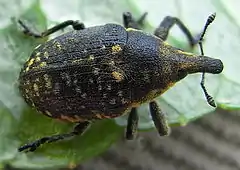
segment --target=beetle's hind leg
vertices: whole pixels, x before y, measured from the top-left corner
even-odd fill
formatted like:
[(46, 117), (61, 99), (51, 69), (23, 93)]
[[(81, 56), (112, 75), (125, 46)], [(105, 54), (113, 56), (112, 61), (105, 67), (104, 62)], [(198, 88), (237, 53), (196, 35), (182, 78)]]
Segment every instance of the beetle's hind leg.
[(23, 33), (29, 36), (31, 36), (37, 38), (43, 38), (60, 30), (66, 28), (66, 27), (71, 25), (72, 26), (74, 30), (80, 30), (85, 29), (85, 25), (84, 24), (77, 21), (69, 20), (63, 22), (54, 26), (53, 27), (48, 29), (41, 33), (37, 33), (31, 30), (22, 20), (18, 20), (18, 22), (23, 29)]
[(138, 29), (142, 29), (142, 28), (144, 25), (144, 21), (147, 15), (147, 12), (144, 13), (138, 20), (134, 19), (131, 13), (129, 12), (124, 12), (123, 15), (123, 23), (125, 28), (131, 28)]
[(82, 122), (76, 125), (73, 131), (69, 133), (56, 135), (44, 137), (33, 142), (28, 144), (26, 144), (18, 148), (18, 151), (21, 152), (25, 150), (28, 152), (28, 151), (32, 152), (36, 150), (39, 146), (45, 143), (50, 143), (62, 140), (73, 137), (78, 135), (82, 135), (85, 131), (90, 125), (90, 122), (85, 121), (87, 122)]
[(158, 27), (158, 28), (155, 29), (154, 34), (155, 35), (165, 41), (167, 39), (170, 29), (176, 24), (180, 29), (186, 36), (188, 40), (191, 47), (194, 47), (198, 42), (200, 37), (199, 36), (193, 37), (190, 31), (189, 30), (180, 19), (176, 17), (166, 16), (163, 20)]
[(137, 112), (136, 108), (132, 108), (130, 113), (128, 117), (128, 121), (127, 125), (126, 132), (125, 136), (127, 140), (131, 140), (135, 138), (137, 133), (138, 123), (139, 118)]
[(150, 112), (151, 116), (156, 128), (157, 129), (160, 136), (165, 136), (169, 134), (170, 129), (168, 125), (167, 120), (165, 115), (161, 110), (158, 105), (155, 101), (153, 101), (149, 103)]

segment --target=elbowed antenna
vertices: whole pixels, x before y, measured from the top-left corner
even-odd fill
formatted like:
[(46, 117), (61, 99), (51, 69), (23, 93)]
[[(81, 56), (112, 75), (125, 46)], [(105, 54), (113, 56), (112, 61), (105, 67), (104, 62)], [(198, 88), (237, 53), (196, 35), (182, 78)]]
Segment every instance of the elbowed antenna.
[[(213, 21), (215, 18), (216, 14), (215, 13), (209, 16), (199, 40), (199, 44), (201, 52), (201, 55), (199, 56), (189, 53), (181, 51), (178, 52), (178, 54), (182, 54), (178, 56), (177, 61), (179, 69), (189, 74), (197, 73), (201, 72), (202, 73), (201, 86), (202, 89), (209, 105), (216, 107), (216, 105), (213, 99), (208, 93), (204, 84), (205, 78), (205, 73), (218, 74), (222, 72), (224, 67), (222, 61), (219, 59), (212, 58), (205, 56), (204, 55), (202, 44), (202, 41), (208, 27)], [(176, 58), (173, 59), (176, 60)]]
[[(199, 44), (201, 52), (201, 55), (204, 55), (202, 41), (208, 27), (214, 20), (216, 16), (216, 13), (213, 13), (213, 14), (209, 16), (205, 25), (202, 33), (199, 40)], [(215, 101), (214, 101), (213, 97), (209, 95), (204, 84), (205, 78), (205, 72), (203, 72), (202, 75), (201, 83), (200, 84), (203, 90), (205, 96), (207, 100), (208, 104), (214, 107), (216, 107)], [(221, 70), (218, 71), (221, 71), (223, 70), (223, 63), (222, 66)]]

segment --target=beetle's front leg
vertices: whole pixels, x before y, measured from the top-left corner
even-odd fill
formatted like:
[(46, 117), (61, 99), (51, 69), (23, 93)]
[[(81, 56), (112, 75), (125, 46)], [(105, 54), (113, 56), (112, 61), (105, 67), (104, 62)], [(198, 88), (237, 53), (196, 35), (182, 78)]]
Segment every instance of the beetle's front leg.
[(139, 119), (136, 108), (132, 108), (130, 113), (129, 113), (127, 126), (126, 131), (126, 136), (125, 136), (127, 140), (131, 140), (134, 139), (137, 133), (138, 123)]
[(169, 128), (165, 114), (162, 112), (158, 105), (155, 101), (153, 101), (149, 103), (150, 112), (151, 116), (156, 128), (157, 129), (160, 136), (164, 136), (169, 135), (170, 128)]
[(173, 26), (174, 24), (178, 25), (178, 26), (180, 29), (186, 36), (188, 40), (191, 47), (192, 47), (198, 43), (200, 37), (197, 36), (195, 37), (194, 38), (189, 30), (183, 23), (180, 19), (176, 17), (166, 16), (163, 20), (158, 27), (158, 28), (155, 29), (154, 34), (155, 35), (165, 41), (167, 38), (170, 30)]
[(41, 33), (36, 33), (30, 29), (27, 25), (20, 20), (18, 20), (18, 22), (21, 26), (23, 29), (23, 33), (29, 36), (31, 36), (37, 38), (43, 38), (60, 30), (66, 28), (66, 27), (71, 25), (72, 26), (74, 30), (80, 30), (85, 29), (85, 28), (84, 24), (77, 21), (69, 20), (63, 22), (54, 26), (53, 27), (48, 29)]
[(135, 20), (130, 12), (126, 12), (124, 13), (123, 14), (123, 24), (125, 28), (128, 28), (141, 29), (142, 26), (143, 28), (145, 17), (146, 19), (147, 14), (146, 12), (137, 20)]
[(39, 146), (45, 143), (50, 143), (65, 139), (70, 138), (74, 136), (80, 135), (84, 133), (86, 129), (90, 126), (90, 122), (89, 122), (85, 121), (87, 122), (82, 122), (76, 125), (73, 131), (69, 133), (64, 134), (60, 134), (51, 136), (44, 137), (35, 141), (31, 143), (26, 144), (18, 148), (18, 151), (21, 152), (25, 150), (28, 152), (28, 151), (32, 152), (36, 150)]

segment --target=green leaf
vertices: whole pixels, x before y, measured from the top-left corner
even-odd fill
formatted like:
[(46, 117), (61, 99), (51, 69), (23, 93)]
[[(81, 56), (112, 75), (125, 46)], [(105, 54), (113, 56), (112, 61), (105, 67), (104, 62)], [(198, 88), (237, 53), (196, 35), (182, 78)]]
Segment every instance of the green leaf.
[[(110, 120), (106, 120), (95, 123), (91, 126), (83, 136), (79, 136), (74, 138), (70, 140), (63, 141), (45, 145), (33, 153), (29, 153), (25, 155), (21, 154), (11, 163), (15, 166), (20, 167), (42, 168), (71, 165), (71, 166), (87, 159), (100, 153), (106, 149), (118, 138), (123, 131), (121, 127), (116, 126), (114, 122)], [(64, 122), (56, 122), (56, 120), (49, 119), (41, 115), (33, 113), (31, 110), (26, 110), (19, 124), (20, 129), (18, 131), (18, 137), (20, 141), (33, 141), (41, 137), (66, 132), (72, 131), (72, 125)], [(44, 161), (44, 165), (42, 164)]]
[[(146, 22), (146, 31), (152, 32), (166, 15), (178, 16), (189, 27), (193, 34), (199, 33), (202, 29), (209, 14), (216, 12), (217, 16), (213, 24), (209, 27), (204, 44), (204, 50), (206, 55), (219, 58), (224, 62), (224, 72), (220, 75), (206, 75), (206, 85), (209, 92), (213, 96), (219, 107), (227, 109), (240, 109), (240, 81), (237, 77), (240, 66), (239, 56), (240, 42), (238, 35), (240, 22), (238, 18), (239, 14), (237, 5), (233, 5), (226, 0), (200, 1), (181, 1), (169, 0), (166, 4), (166, 1), (144, 0), (124, 0), (120, 1), (110, 0), (104, 0), (100, 1), (94, 0), (72, 0), (71, 3), (65, 1), (31, 0), (22, 2), (17, 0), (5, 0), (1, 2), (0, 27), (0, 40), (1, 44), (0, 49), (0, 118), (0, 163), (9, 163), (17, 167), (30, 168), (46, 168), (63, 166), (78, 163), (102, 152), (106, 149), (123, 134), (123, 127), (117, 125), (126, 125), (126, 116), (111, 120), (101, 121), (93, 125), (83, 136), (67, 141), (44, 145), (35, 152), (26, 154), (17, 152), (17, 148), (24, 143), (30, 142), (44, 136), (67, 132), (71, 130), (74, 125), (50, 119), (32, 110), (27, 106), (18, 92), (17, 83), (18, 76), (21, 66), (27, 59), (34, 47), (45, 40), (38, 40), (27, 37), (22, 34), (14, 21), (10, 19), (12, 17), (21, 18), (27, 21), (27, 24), (40, 31), (59, 22), (69, 19), (74, 19), (82, 21), (88, 26), (103, 24), (109, 22), (119, 23), (122, 24), (122, 12), (131, 11), (137, 18), (146, 11), (149, 12)], [(214, 110), (214, 109), (207, 104), (200, 86), (200, 74), (188, 76), (188, 77), (169, 90), (160, 97), (156, 99), (163, 111), (167, 113), (168, 118), (170, 125), (184, 125), (189, 122)], [(168, 40), (169, 43), (177, 47), (188, 49), (186, 38), (178, 28), (174, 27)], [(139, 129), (148, 129), (154, 127), (150, 117), (148, 105), (146, 104), (138, 108), (140, 118)], [(194, 52), (199, 53), (197, 47)], [(57, 36), (55, 34), (50, 37)]]

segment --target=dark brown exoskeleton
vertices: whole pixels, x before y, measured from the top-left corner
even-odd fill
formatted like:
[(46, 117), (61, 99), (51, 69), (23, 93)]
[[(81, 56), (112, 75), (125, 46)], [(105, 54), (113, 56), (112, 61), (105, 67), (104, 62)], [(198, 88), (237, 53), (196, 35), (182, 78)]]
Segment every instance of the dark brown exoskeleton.
[[(19, 89), (24, 98), (27, 103), (35, 108), (40, 112), (52, 118), (73, 122), (78, 124), (73, 131), (69, 133), (56, 135), (45, 137), (20, 147), (18, 151), (33, 151), (42, 144), (57, 141), (77, 135), (81, 135), (92, 122), (103, 119), (118, 117), (130, 111), (126, 131), (126, 139), (133, 139), (137, 131), (138, 119), (136, 108), (143, 103), (148, 102), (152, 119), (158, 131), (161, 136), (167, 135), (169, 131), (165, 116), (154, 100), (177, 82), (190, 74), (201, 72), (206, 73), (218, 74), (222, 72), (223, 68), (223, 64), (220, 60), (204, 56), (202, 51), (201, 55), (185, 52), (170, 45), (164, 42), (167, 38), (170, 28), (176, 23), (187, 37), (192, 47), (201, 41), (207, 27), (213, 20), (216, 15), (211, 15), (208, 20), (200, 39), (195, 39), (183, 23), (178, 18), (167, 16), (161, 23), (152, 35), (139, 30), (146, 15), (145, 13), (138, 21), (134, 20), (130, 13), (123, 13), (124, 27), (117, 24), (109, 24), (86, 28), (83, 24), (76, 21), (68, 20), (53, 27), (40, 34), (33, 33), (23, 22), (19, 20), (20, 25), (24, 28), (24, 34), (38, 38), (42, 38), (70, 25), (74, 28), (74, 30), (63, 34), (36, 47), (20, 72), (19, 81)], [(201, 85), (202, 85), (209, 104), (215, 106), (213, 99), (208, 95), (204, 85), (204, 75)]]

